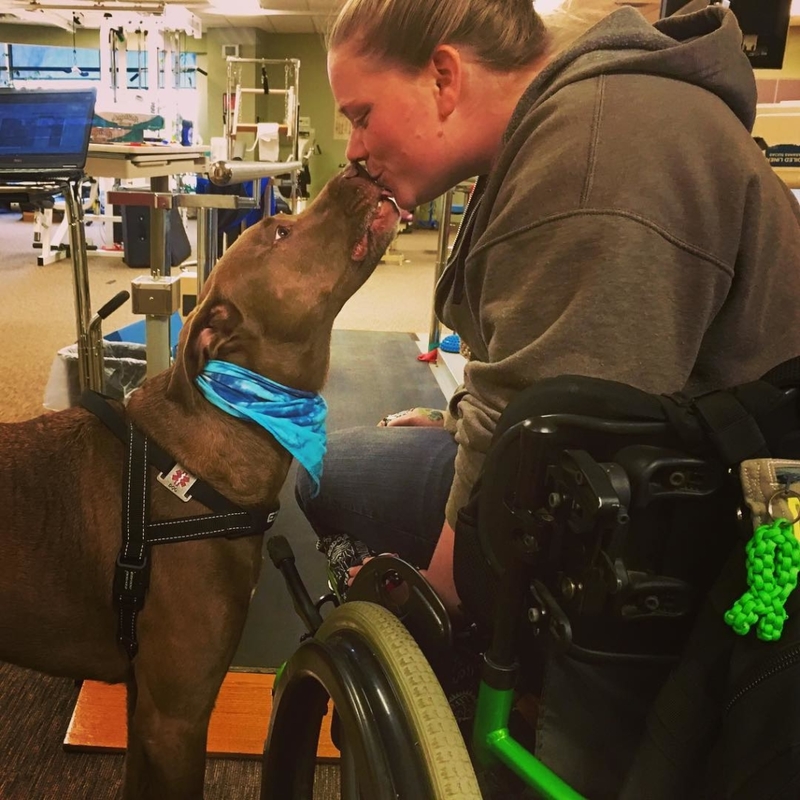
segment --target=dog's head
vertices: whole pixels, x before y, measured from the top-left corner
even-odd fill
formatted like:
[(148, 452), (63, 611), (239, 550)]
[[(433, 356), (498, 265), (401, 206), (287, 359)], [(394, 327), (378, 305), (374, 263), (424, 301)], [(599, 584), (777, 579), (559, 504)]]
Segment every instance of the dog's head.
[(196, 306), (182, 330), (170, 381), (170, 392), (186, 392), (209, 359), (225, 360), (295, 388), (313, 391), (320, 389), (327, 371), (332, 324), (343, 305), (371, 274), (394, 236), (399, 214), (391, 198), (358, 167), (352, 165), (330, 181), (307, 210), (297, 216), (283, 215), (268, 218), (246, 230), (214, 267)]

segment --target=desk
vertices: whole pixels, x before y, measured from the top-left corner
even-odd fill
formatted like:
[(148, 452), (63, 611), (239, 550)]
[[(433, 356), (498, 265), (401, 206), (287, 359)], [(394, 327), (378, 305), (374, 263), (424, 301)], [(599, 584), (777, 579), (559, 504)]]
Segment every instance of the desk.
[[(123, 180), (142, 178), (149, 178), (151, 191), (169, 192), (169, 176), (184, 173), (205, 173), (208, 169), (210, 148), (202, 146), (114, 144), (90, 144), (84, 172), (92, 178)], [(66, 217), (52, 234), (52, 208), (46, 208), (37, 212), (35, 232), (35, 246), (41, 250), (36, 263), (42, 267), (70, 255), (66, 242), (67, 226)], [(91, 221), (100, 220), (105, 222), (115, 219), (110, 213), (96, 214), (86, 213), (86, 219)], [(94, 251), (99, 255), (122, 256), (122, 251)]]
[(168, 191), (166, 184), (158, 187), (152, 185), (154, 179), (165, 178), (171, 175), (183, 173), (207, 173), (210, 148), (206, 146), (156, 145), (106, 144), (90, 144), (85, 169), (86, 174), (99, 178), (129, 179), (140, 178), (151, 178), (151, 190), (156, 191)]

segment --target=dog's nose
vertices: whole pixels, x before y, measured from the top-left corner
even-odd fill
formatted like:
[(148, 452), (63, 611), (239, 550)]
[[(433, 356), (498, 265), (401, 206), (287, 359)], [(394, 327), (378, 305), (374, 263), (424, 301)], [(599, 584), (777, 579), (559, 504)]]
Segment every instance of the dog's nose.
[(372, 178), (364, 166), (362, 162), (351, 162), (343, 173), (345, 178), (353, 178), (360, 177), (367, 180), (372, 180)]

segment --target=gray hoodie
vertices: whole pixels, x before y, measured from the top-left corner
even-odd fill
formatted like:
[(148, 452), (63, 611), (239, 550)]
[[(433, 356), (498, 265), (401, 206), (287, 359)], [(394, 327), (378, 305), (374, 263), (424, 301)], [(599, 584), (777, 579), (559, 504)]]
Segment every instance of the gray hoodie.
[(756, 379), (778, 363), (800, 353), (800, 208), (749, 135), (755, 117), (756, 87), (734, 15), (717, 5), (698, 13), (649, 24), (637, 11), (624, 7), (603, 20), (542, 71), (522, 96), (506, 131), (504, 147), (491, 173), (481, 178), (451, 258), (436, 290), (436, 310), (443, 322), (458, 332), (472, 353), (462, 390), (453, 398), (446, 423), (459, 442), (455, 480), (446, 511), (451, 525), (476, 479), (500, 413), (514, 393), (541, 378), (564, 374), (579, 374), (624, 382), (650, 392), (705, 391)]

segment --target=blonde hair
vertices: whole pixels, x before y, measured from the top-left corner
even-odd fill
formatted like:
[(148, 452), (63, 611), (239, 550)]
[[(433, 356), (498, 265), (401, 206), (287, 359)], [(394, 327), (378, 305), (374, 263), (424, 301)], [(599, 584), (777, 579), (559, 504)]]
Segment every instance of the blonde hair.
[(585, 0), (580, 3), (585, 9), (577, 11), (578, 0), (569, 0), (560, 11), (547, 17), (547, 25), (535, 9), (535, 0), (346, 0), (332, 25), (327, 38), (328, 50), (348, 44), (361, 56), (411, 71), (421, 70), (429, 62), (436, 47), (443, 43), (468, 47), (485, 67), (500, 72), (510, 72), (527, 67), (541, 57), (553, 57), (581, 35), (592, 24), (612, 10), (611, 0), (601, 0), (602, 6), (589, 3), (592, 8), (587, 14)]

